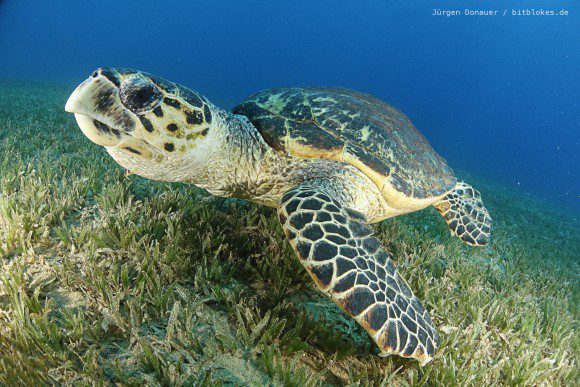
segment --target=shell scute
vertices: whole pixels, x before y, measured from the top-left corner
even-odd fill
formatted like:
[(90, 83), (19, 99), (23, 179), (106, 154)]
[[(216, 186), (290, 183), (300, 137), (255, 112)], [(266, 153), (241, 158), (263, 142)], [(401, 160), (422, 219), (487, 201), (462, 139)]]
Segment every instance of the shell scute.
[(314, 154), (320, 157), (333, 158), (337, 158), (342, 151), (344, 143), (341, 139), (336, 137), (329, 133), (321, 130), (317, 125), (312, 122), (305, 122), (287, 121), (287, 133), (290, 153), (302, 157), (310, 157)]

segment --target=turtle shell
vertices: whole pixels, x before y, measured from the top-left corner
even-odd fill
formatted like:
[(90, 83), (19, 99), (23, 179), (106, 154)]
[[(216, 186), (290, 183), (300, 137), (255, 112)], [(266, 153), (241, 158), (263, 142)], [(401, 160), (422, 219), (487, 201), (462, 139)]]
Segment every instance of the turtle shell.
[(254, 94), (233, 109), (234, 113), (246, 116), (262, 135), (267, 144), (279, 152), (303, 158), (327, 158), (349, 163), (370, 177), (387, 198), (389, 194), (405, 198), (422, 199), (438, 197), (452, 189), (456, 183), (455, 175), (443, 158), (436, 153), (425, 138), (402, 112), (375, 97), (343, 88), (325, 87), (288, 87), (270, 89)]

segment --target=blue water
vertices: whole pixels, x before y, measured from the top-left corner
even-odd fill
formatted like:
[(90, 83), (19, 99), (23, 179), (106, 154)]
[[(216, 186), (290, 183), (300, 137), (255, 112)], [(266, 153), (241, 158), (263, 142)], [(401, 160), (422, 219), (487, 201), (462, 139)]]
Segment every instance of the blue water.
[[(515, 191), (545, 199), (576, 213), (580, 207), (580, 5), (572, 1), (546, 1), (506, 2), (488, 7), (481, 1), (410, 2), (406, 4), (389, 4), (385, 1), (196, 1), (0, 1), (0, 78), (17, 78), (65, 83), (72, 88), (99, 66), (130, 67), (154, 73), (197, 90), (224, 107), (231, 107), (253, 92), (273, 86), (315, 84), (344, 86), (373, 94), (402, 109), (455, 169), (501, 182)], [(498, 16), (432, 16), (434, 7), (448, 10), (497, 9)], [(512, 8), (568, 10), (568, 16), (512, 16)]]

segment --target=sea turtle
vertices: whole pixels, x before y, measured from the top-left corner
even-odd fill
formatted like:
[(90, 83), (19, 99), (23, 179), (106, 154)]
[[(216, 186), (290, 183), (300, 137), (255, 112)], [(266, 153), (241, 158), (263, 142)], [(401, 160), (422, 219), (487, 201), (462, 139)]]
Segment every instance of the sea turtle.
[(489, 241), (491, 219), (481, 200), (480, 193), (464, 182), (457, 181), (451, 169), (403, 113), (377, 98), (348, 89), (332, 87), (288, 87), (265, 90), (252, 95), (229, 112), (215, 106), (199, 93), (147, 73), (126, 69), (99, 68), (73, 92), (64, 109), (74, 114), (82, 131), (90, 140), (104, 147), (116, 162), (131, 172), (154, 180), (192, 183), (216, 195), (244, 199), (277, 208), (281, 225), (290, 244), (317, 286), (366, 330), (379, 347), (381, 357), (392, 354), (415, 358), (422, 366), (431, 360), (441, 340), (426, 310), (397, 270), (369, 225), (387, 218), (419, 210), (432, 205), (442, 214), (452, 233), (470, 245), (486, 245)]

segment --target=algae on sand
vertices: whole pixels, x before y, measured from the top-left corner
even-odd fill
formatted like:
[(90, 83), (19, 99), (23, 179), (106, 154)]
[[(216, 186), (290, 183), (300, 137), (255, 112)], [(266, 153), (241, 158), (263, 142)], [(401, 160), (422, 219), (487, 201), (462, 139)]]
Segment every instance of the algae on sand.
[(523, 198), (496, 183), (468, 177), (481, 192), (495, 221), (491, 248), (472, 248), (451, 237), (442, 219), (432, 208), (380, 223), (378, 235), (418, 297), (422, 299), (444, 339), (434, 361), (421, 370), (415, 362), (398, 358), (379, 359), (365, 332), (316, 290), (283, 237), (274, 211), (245, 202), (212, 197), (191, 186), (153, 182), (134, 176), (127, 177), (103, 150), (86, 140), (63, 108), (69, 90), (59, 86), (0, 81), (0, 384), (89, 383), (99, 380), (124, 384), (277, 384), (300, 385), (339, 384), (525, 384), (578, 384), (579, 261), (580, 239), (577, 220), (532, 199)]

